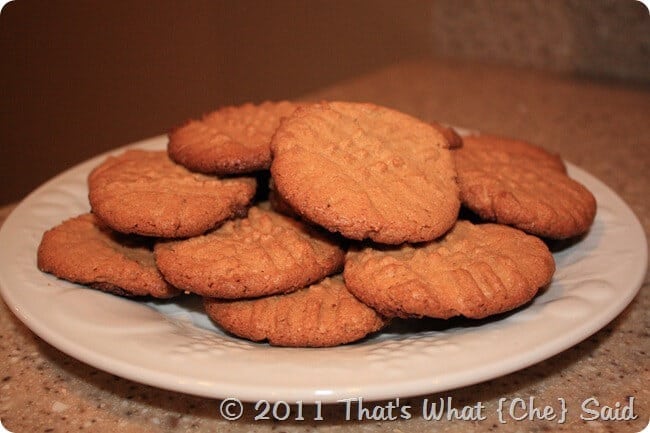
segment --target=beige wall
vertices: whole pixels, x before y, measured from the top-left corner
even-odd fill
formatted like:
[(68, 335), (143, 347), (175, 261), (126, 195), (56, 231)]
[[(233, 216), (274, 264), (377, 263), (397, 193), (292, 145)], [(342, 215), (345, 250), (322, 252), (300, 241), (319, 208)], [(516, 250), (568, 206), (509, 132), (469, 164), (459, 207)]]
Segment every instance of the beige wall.
[(435, 56), (503, 63), (559, 71), (650, 82), (650, 16), (636, 1), (448, 0), (324, 0), (264, 1), (260, 0), (204, 1), (65, 1), (27, 2), (20, 0), (7, 4), (0, 16), (0, 73), (2, 89), (0, 127), (0, 204), (16, 200), (56, 173), (99, 152), (163, 132), (186, 119), (225, 104), (295, 97), (316, 88), (405, 58)]

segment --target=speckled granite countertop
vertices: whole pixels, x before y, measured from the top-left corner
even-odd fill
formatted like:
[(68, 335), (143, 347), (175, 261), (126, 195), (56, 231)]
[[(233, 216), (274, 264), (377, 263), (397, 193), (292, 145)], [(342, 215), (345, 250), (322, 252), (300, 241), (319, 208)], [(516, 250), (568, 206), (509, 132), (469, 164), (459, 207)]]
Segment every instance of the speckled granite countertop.
[[(415, 396), (407, 401), (417, 412), (424, 398), (450, 397), (461, 406), (484, 405), (485, 421), (426, 421), (416, 415), (409, 420), (349, 422), (344, 420), (345, 412), (341, 405), (325, 406), (321, 422), (253, 422), (254, 408), (247, 404), (243, 418), (230, 423), (219, 416), (219, 401), (175, 393), (138, 384), (89, 367), (43, 342), (18, 321), (4, 303), (0, 301), (0, 420), (11, 432), (59, 432), (76, 431), (163, 432), (180, 431), (203, 432), (229, 431), (234, 432), (381, 431), (390, 432), (551, 431), (640, 432), (650, 420), (649, 334), (650, 324), (650, 289), (647, 276), (638, 296), (618, 318), (583, 342), (547, 360), (519, 372), (476, 385), (429, 396)], [(650, 87), (646, 86), (584, 80), (498, 67), (419, 61), (397, 65), (308, 94), (305, 99), (340, 99), (366, 101), (387, 105), (426, 119), (526, 139), (562, 154), (564, 158), (592, 173), (616, 191), (636, 213), (646, 232), (650, 234), (650, 177), (647, 170), (650, 165)], [(564, 398), (569, 411), (565, 424), (548, 421), (524, 421), (500, 423), (495, 414), (499, 398), (535, 398), (539, 406), (558, 405), (558, 398)], [(581, 403), (593, 396), (603, 405), (629, 405), (632, 396), (634, 420), (584, 422), (579, 417)], [(4, 221), (12, 206), (1, 209), (0, 219)]]

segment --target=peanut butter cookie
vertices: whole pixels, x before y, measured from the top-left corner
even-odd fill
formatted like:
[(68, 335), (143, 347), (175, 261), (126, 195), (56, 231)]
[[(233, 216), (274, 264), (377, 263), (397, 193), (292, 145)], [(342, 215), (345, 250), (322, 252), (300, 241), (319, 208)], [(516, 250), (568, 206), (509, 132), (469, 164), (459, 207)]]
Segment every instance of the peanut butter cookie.
[(532, 234), (554, 239), (564, 239), (578, 236), (587, 232), (595, 217), (596, 203), (594, 196), (582, 185), (568, 176), (563, 162), (559, 157), (531, 144), (516, 140), (485, 135), (465, 136), (463, 147), (453, 151), (457, 169), (462, 203), (483, 219), (513, 226)]
[(292, 293), (249, 300), (226, 301), (210, 298), (205, 299), (206, 312), (217, 324), (230, 333), (254, 341), (267, 341), (272, 345), (298, 347), (329, 347), (352, 342), (363, 338), (369, 334), (383, 328), (386, 320), (370, 308), (360, 302), (346, 289), (343, 279), (339, 276), (324, 279), (318, 283)]
[(120, 155), (110, 157), (92, 171), (89, 177), (89, 200), (94, 214), (111, 228), (119, 232), (170, 238), (195, 236), (203, 233), (228, 219), (245, 211), (255, 192), (256, 181), (251, 178), (233, 178), (221, 179), (216, 177), (193, 173), (170, 160), (165, 151), (128, 150)]
[(470, 222), (461, 220), (441, 239), (424, 244), (378, 249), (370, 247), (348, 252), (344, 273), (345, 282), (351, 292), (362, 301), (386, 316), (448, 318), (459, 315), (471, 318), (481, 318), (511, 310), (531, 300), (538, 290), (550, 282), (555, 269), (554, 260), (546, 245), (539, 239), (514, 228), (493, 224), (474, 225)]
[(392, 244), (427, 241), (442, 235), (452, 226), (457, 217), (460, 205), (455, 172), (447, 141), (435, 128), (417, 119), (394, 110), (370, 104), (338, 102), (325, 102), (301, 107), (283, 121), (271, 142), (273, 157), (271, 172), (278, 193), (301, 216), (332, 231), (355, 240), (369, 238), (377, 242)]
[(91, 214), (85, 214), (68, 220), (44, 233), (38, 249), (37, 258), (38, 269), (50, 273), (60, 278), (123, 296), (142, 296), (149, 295), (159, 298), (169, 298), (181, 293), (165, 281), (156, 268), (150, 246), (141, 238), (129, 237), (112, 231)]
[(175, 161), (193, 171), (221, 174), (240, 174), (268, 168), (271, 161), (270, 144), (271, 138), (279, 125), (282, 117), (290, 115), (296, 109), (296, 104), (288, 101), (266, 102), (259, 105), (249, 103), (239, 106), (228, 106), (207, 114), (200, 120), (192, 120), (170, 132), (168, 150), (170, 157)]
[(328, 237), (329, 233), (322, 233), (294, 219), (260, 207), (251, 207), (247, 218), (230, 221), (206, 235), (185, 240), (158, 244), (155, 250), (156, 263), (166, 279), (179, 288), (205, 296), (223, 298), (247, 298), (292, 291), (306, 286), (340, 270), (343, 266), (344, 251)]

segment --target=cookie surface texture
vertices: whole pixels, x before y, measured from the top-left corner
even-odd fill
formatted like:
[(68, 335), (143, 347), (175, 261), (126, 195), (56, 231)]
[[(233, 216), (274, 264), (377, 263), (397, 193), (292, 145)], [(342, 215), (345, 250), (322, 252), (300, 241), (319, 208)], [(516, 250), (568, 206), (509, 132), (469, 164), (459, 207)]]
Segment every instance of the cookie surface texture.
[(228, 332), (253, 341), (268, 341), (271, 345), (297, 347), (323, 347), (334, 346), (359, 340), (383, 327), (386, 321), (373, 310), (360, 302), (348, 292), (340, 275), (327, 278), (318, 283), (292, 293), (249, 300), (227, 301), (205, 298), (206, 313), (219, 325)]
[(457, 169), (462, 203), (485, 220), (514, 226), (532, 234), (554, 239), (566, 239), (584, 234), (592, 224), (596, 213), (596, 202), (594, 196), (581, 184), (567, 176), (564, 164), (559, 157), (531, 144), (521, 141), (485, 135), (465, 136), (463, 147), (453, 151)]
[(151, 236), (170, 238), (195, 236), (203, 233), (225, 220), (244, 211), (255, 193), (255, 180), (250, 178), (229, 178), (225, 179), (193, 173), (170, 160), (164, 151), (129, 150), (119, 155), (110, 157), (92, 171), (88, 179), (90, 204), (97, 217), (116, 231)]
[(240, 174), (268, 168), (271, 161), (270, 144), (272, 136), (279, 125), (282, 117), (290, 115), (298, 105), (288, 101), (266, 102), (258, 105), (250, 104), (225, 107), (205, 115), (199, 120), (191, 120), (170, 132), (168, 150), (170, 158), (193, 171), (221, 174)]
[(371, 104), (332, 102), (315, 104), (301, 107), (283, 121), (272, 141), (273, 158), (271, 172), (276, 189), (295, 211), (308, 220), (349, 238), (358, 240), (368, 238), (380, 243), (395, 244), (431, 240), (445, 233), (454, 223), (460, 206), (452, 158), (445, 138), (430, 125), (400, 112)]
[(462, 219), (441, 239), (415, 246), (405, 245), (398, 248), (374, 249), (370, 247), (348, 252), (344, 273), (345, 281), (350, 291), (361, 300), (386, 316), (448, 318), (461, 315), (470, 318), (481, 318), (511, 310), (530, 301), (539, 289), (550, 282), (555, 269), (554, 259), (546, 246), (540, 239), (508, 226), (489, 224), (475, 225)]
[(70, 219), (44, 233), (38, 249), (37, 263), (40, 270), (73, 282), (87, 285), (105, 291), (124, 296), (142, 296), (149, 295), (160, 298), (168, 298), (181, 293), (166, 282), (156, 268), (152, 250), (140, 239), (134, 239), (114, 232), (104, 225), (91, 214), (84, 214), (75, 218)]
[(176, 242), (158, 243), (155, 252), (157, 265), (167, 280), (179, 288), (205, 296), (224, 298), (247, 298), (292, 291), (306, 286), (342, 269), (345, 254), (340, 246), (328, 237), (329, 233), (322, 233), (294, 219), (260, 207), (252, 207), (246, 218), (230, 221), (206, 235)]

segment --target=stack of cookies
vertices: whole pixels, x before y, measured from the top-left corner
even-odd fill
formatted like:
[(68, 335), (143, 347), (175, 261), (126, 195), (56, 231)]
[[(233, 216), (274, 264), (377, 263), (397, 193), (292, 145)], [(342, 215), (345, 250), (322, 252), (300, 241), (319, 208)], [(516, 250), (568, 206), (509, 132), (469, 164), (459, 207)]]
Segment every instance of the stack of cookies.
[[(526, 142), (486, 135), (458, 136), (453, 130), (374, 104), (331, 102), (300, 104), (284, 101), (223, 108), (186, 123), (170, 132), (167, 151), (130, 150), (109, 158), (93, 170), (87, 181), (92, 212), (66, 221), (45, 233), (38, 250), (38, 268), (58, 277), (123, 296), (151, 296), (164, 299), (189, 293), (203, 297), (206, 313), (224, 330), (239, 337), (280, 346), (323, 347), (354, 342), (382, 329), (391, 318), (452, 317), (482, 318), (521, 307), (550, 282), (556, 266), (544, 239), (578, 238), (589, 230), (597, 207), (592, 193), (568, 176), (562, 159)], [(462, 205), (472, 213), (472, 219), (458, 219)]]

